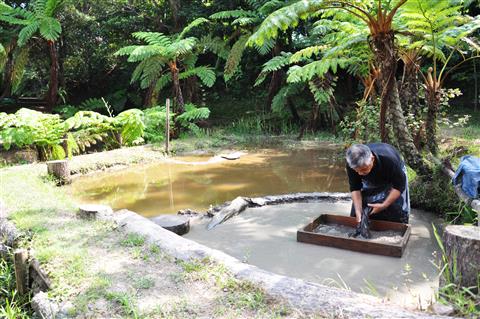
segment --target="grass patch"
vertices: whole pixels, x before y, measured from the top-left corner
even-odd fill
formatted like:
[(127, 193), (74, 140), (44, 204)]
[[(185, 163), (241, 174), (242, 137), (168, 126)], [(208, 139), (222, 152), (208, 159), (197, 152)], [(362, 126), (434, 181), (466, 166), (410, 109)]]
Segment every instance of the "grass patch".
[(138, 247), (143, 246), (145, 242), (145, 238), (143, 236), (133, 233), (129, 233), (126, 238), (121, 241), (120, 244), (125, 247)]

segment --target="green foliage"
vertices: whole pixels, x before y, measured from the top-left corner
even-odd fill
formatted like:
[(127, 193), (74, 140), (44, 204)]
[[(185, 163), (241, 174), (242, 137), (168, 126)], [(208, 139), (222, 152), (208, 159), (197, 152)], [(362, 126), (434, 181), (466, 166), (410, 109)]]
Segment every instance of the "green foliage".
[[(147, 142), (154, 143), (162, 142), (165, 138), (166, 122), (166, 107), (156, 106), (144, 110), (144, 122), (145, 126), (144, 133), (144, 137)], [(170, 120), (173, 124), (173, 118), (174, 114), (170, 112)]]
[(51, 147), (60, 143), (63, 137), (66, 132), (66, 128), (58, 115), (54, 115), (46, 114), (28, 109), (22, 108), (14, 116), (4, 113), (0, 113), (0, 123), (3, 123), (0, 127), (0, 140), (7, 151), (13, 145), (20, 148), (31, 145), (39, 146), (45, 153), (48, 156), (51, 151)]
[(206, 107), (202, 107), (198, 108), (193, 104), (189, 103), (185, 105), (185, 112), (175, 118), (175, 120), (179, 122), (182, 127), (186, 128), (191, 131), (195, 134), (198, 134), (200, 129), (195, 123), (200, 120), (207, 119), (210, 114), (210, 110)]
[(249, 38), (250, 34), (244, 34), (238, 39), (232, 47), (226, 62), (225, 66), (224, 75), (225, 81), (229, 81), (233, 76), (237, 70), (241, 60), (243, 53), (245, 49), (245, 45)]
[(378, 123), (380, 114), (380, 108), (378, 104), (373, 104), (366, 101), (358, 101), (355, 110), (345, 116), (339, 125), (341, 129), (340, 133), (343, 138), (348, 141), (352, 140), (364, 143), (378, 141), (380, 137), (379, 127)]
[(410, 184), (410, 195), (412, 207), (418, 207), (422, 209), (436, 213), (441, 216), (445, 216), (445, 212), (450, 212), (457, 211), (460, 204), (458, 197), (455, 192), (451, 182), (451, 179), (445, 176), (438, 166), (434, 170), (431, 181), (423, 181), (419, 179), (413, 180)]
[(139, 144), (143, 142), (143, 137), (144, 133), (145, 125), (143, 121), (143, 111), (136, 109), (131, 109), (121, 113), (115, 117), (114, 124), (121, 128), (121, 134), (124, 145), (135, 145)]

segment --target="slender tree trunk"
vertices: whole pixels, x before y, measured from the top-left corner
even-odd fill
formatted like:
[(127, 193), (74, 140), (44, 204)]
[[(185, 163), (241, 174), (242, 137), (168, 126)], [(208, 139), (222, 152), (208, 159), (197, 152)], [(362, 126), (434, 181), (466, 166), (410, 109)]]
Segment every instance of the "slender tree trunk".
[(148, 88), (146, 92), (144, 102), (144, 106), (149, 107), (151, 108), (154, 95), (155, 85), (156, 87), (156, 81), (154, 81)]
[(430, 152), (435, 156), (438, 152), (438, 145), (436, 140), (437, 134), (437, 116), (439, 108), (440, 100), (440, 93), (438, 89), (432, 88), (427, 87), (426, 92), (427, 112), (426, 125), (426, 143)]
[(418, 73), (416, 67), (411, 63), (404, 63), (404, 76), (399, 89), (400, 100), (405, 116), (409, 113), (413, 113), (416, 119), (418, 114), (419, 102), (419, 96), (418, 98), (419, 86)]
[(6, 63), (4, 67), (3, 90), (1, 97), (2, 98), (8, 97), (12, 95), (12, 84), (13, 80), (14, 62), (14, 52), (17, 46), (17, 40), (15, 37), (10, 43), (8, 47), (8, 51)]
[(386, 122), (387, 109), (389, 111), (391, 123), (400, 149), (408, 165), (412, 167), (420, 175), (428, 176), (432, 172), (415, 147), (412, 137), (408, 129), (400, 102), (395, 76), (397, 65), (397, 59), (394, 44), (394, 31), (387, 33), (379, 33), (372, 36), (375, 58), (376, 63), (380, 70), (380, 74), (379, 78), (381, 86), (381, 126), (382, 140), (386, 140), (387, 136), (385, 124)]
[(478, 87), (478, 83), (476, 63), (476, 59), (471, 60), (473, 61), (474, 79), (474, 112), (477, 112), (478, 108), (478, 102), (479, 96)]
[(184, 113), (184, 102), (181, 88), (179, 78), (179, 71), (177, 67), (176, 61), (173, 61), (169, 63), (170, 70), (172, 75), (174, 89), (174, 93), (176, 98), (177, 106), (177, 115)]
[(172, 13), (172, 17), (174, 26), (173, 31), (176, 32), (180, 31), (181, 25), (180, 19), (179, 16), (180, 4), (180, 0), (169, 0), (170, 8)]
[(272, 75), (269, 86), (268, 93), (265, 110), (266, 114), (271, 112), (273, 99), (282, 87), (285, 72), (282, 70), (277, 70), (272, 73)]
[(58, 71), (59, 85), (60, 87), (65, 89), (66, 85), (64, 73), (64, 62), (66, 57), (65, 44), (63, 34), (60, 36), (59, 43), (59, 50), (58, 54), (59, 58), (58, 57), (59, 73)]
[(50, 112), (52, 111), (57, 102), (58, 94), (58, 67), (59, 69), (58, 61), (58, 57), (56, 45), (54, 41), (48, 41), (48, 44), (51, 61), (50, 72), (50, 78), (49, 87), (46, 98), (47, 102), (47, 111)]
[[(273, 71), (269, 86), (267, 99), (266, 104), (265, 112), (270, 113), (271, 111), (273, 98), (274, 98), (281, 88), (283, 83), (285, 73), (284, 71), (280, 69), (281, 70)], [(278, 44), (276, 44), (273, 49), (273, 53), (272, 57), (278, 56), (280, 54), (281, 50), (281, 46)]]

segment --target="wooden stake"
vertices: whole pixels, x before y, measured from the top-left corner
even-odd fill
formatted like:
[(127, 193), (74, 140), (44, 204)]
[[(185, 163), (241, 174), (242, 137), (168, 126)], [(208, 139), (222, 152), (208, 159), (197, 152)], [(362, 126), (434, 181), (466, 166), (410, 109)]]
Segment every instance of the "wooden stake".
[(165, 149), (167, 156), (169, 153), (169, 146), (170, 128), (170, 115), (169, 117), (170, 109), (170, 99), (167, 98), (166, 101), (166, 133), (165, 131), (166, 136)]
[(28, 284), (27, 271), (27, 265), (28, 253), (26, 249), (19, 249), (14, 252), (14, 266), (16, 281), (16, 287), (19, 294), (23, 295), (27, 293)]

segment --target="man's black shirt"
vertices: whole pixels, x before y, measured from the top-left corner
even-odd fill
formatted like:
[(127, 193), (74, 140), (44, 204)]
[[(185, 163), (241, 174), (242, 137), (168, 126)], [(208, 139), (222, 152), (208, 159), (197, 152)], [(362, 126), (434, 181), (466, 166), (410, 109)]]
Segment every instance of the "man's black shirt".
[(405, 189), (406, 181), (406, 177), (403, 171), (404, 163), (401, 158), (400, 155), (396, 149), (390, 145), (385, 143), (372, 143), (370, 144), (366, 144), (370, 149), (375, 157), (375, 162), (373, 167), (369, 174), (362, 176), (360, 175), (347, 165), (346, 165), (350, 188), (350, 191), (358, 191), (362, 189), (362, 179), (368, 182), (370, 185), (381, 186), (391, 185), (392, 188), (396, 189), (402, 193)]

